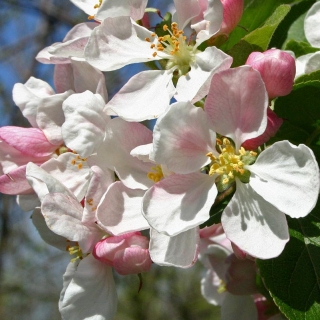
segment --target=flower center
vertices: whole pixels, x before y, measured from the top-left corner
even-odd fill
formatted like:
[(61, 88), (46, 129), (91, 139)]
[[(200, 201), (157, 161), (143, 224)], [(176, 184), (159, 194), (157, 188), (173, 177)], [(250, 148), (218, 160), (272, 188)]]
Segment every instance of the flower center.
[(223, 190), (230, 186), (230, 184), (234, 182), (236, 176), (244, 183), (248, 183), (250, 176), (250, 171), (244, 168), (246, 164), (247, 165), (254, 163), (258, 153), (251, 151), (246, 151), (242, 146), (237, 154), (234, 147), (228, 139), (224, 137), (223, 141), (217, 139), (217, 144), (221, 154), (217, 157), (210, 152), (207, 155), (211, 160), (209, 175), (219, 174), (220, 178), (221, 189)]
[(156, 183), (158, 182), (164, 177), (161, 166), (159, 165), (158, 165), (154, 167), (150, 167), (152, 168), (150, 169), (154, 171), (150, 171), (147, 175), (147, 177)]
[[(163, 36), (158, 37), (158, 44), (152, 43), (150, 48), (155, 50), (153, 54), (154, 58), (157, 55), (161, 57), (162, 52), (166, 54), (163, 58), (169, 60), (166, 67), (168, 69), (174, 68), (179, 72), (179, 76), (184, 75), (188, 73), (190, 69), (190, 64), (194, 61), (195, 57), (195, 52), (193, 46), (186, 42), (186, 37), (183, 33), (183, 30), (179, 30), (178, 25), (175, 21), (171, 25), (171, 31), (167, 24), (162, 27), (164, 31), (168, 32), (168, 34)], [(149, 42), (152, 41), (148, 38), (144, 39)], [(153, 32), (152, 36), (154, 37), (157, 35)], [(168, 59), (168, 55), (170, 56)]]

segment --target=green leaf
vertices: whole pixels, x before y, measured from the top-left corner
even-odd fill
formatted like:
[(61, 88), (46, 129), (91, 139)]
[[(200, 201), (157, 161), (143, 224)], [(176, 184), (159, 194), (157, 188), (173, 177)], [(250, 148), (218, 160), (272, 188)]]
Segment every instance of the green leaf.
[(291, 9), (287, 16), (283, 20), (275, 32), (273, 37), (269, 45), (269, 48), (275, 47), (278, 48), (285, 48), (284, 43), (289, 40), (293, 39), (297, 41), (306, 41), (304, 33), (304, 17), (307, 11), (312, 5), (317, 0), (304, 0), (297, 3), (292, 4)]
[(303, 55), (316, 52), (320, 50), (319, 48), (315, 48), (311, 46), (310, 45), (309, 43), (305, 42), (299, 42), (294, 40), (290, 40), (286, 43), (285, 48), (285, 50), (290, 50), (294, 52), (296, 57), (297, 58)]
[(301, 76), (295, 80), (295, 84), (308, 82), (311, 81), (320, 81), (320, 70), (313, 72), (309, 74), (306, 74)]
[(167, 34), (168, 34), (168, 32), (163, 30), (163, 26), (166, 25), (169, 27), (171, 27), (172, 19), (172, 14), (169, 12), (167, 12), (164, 16), (162, 21), (155, 26), (155, 33), (159, 36), (163, 36)]
[(244, 0), (244, 9), (242, 17), (238, 25), (231, 33), (228, 40), (224, 45), (219, 48), (225, 52), (229, 50), (245, 36), (249, 33), (258, 28), (262, 26), (266, 21), (273, 13), (279, 5), (284, 4), (290, 4), (295, 3), (300, 1), (298, 0)]
[(233, 67), (239, 66), (244, 64), (249, 54), (254, 51), (263, 51), (267, 50), (269, 44), (273, 35), (273, 34), (280, 23), (288, 13), (290, 10), (290, 5), (280, 5), (268, 19), (263, 26), (253, 31), (241, 39), (239, 43), (232, 47), (227, 53), (233, 57)]
[(315, 320), (319, 319), (320, 311), (320, 206), (319, 201), (316, 207), (306, 218), (296, 219), (288, 218), (288, 223), (290, 230), (290, 240), (283, 252), (280, 256), (274, 259), (257, 261), (258, 266), (266, 287), (270, 293), (275, 303), (288, 319), (297, 320)]
[(310, 81), (302, 82), (295, 84), (292, 91), (289, 95), (283, 97), (279, 97), (275, 102), (274, 108), (277, 115), (289, 122), (293, 125), (303, 130), (310, 134), (314, 131), (317, 126), (317, 119), (320, 119), (320, 81), (313, 80), (315, 81)]

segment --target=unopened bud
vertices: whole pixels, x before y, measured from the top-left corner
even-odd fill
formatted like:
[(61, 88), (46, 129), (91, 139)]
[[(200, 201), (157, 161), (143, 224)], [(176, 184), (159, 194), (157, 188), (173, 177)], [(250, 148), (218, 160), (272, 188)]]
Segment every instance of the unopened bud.
[(284, 96), (289, 94), (292, 89), (295, 75), (296, 71), (295, 61), (293, 57), (288, 53), (277, 49), (271, 49), (262, 53), (260, 52), (252, 52), (247, 59), (246, 64), (251, 66), (255, 69), (259, 71), (265, 83), (266, 89), (268, 93), (270, 99), (280, 96)]
[(223, 6), (223, 21), (220, 29), (219, 34), (228, 34), (236, 27), (242, 16), (243, 11), (244, 1), (242, 0), (221, 0), (221, 2)]
[(114, 268), (120, 275), (136, 274), (149, 271), (151, 267), (152, 263), (148, 249), (149, 245), (149, 241), (146, 237), (142, 236), (140, 232), (134, 232), (118, 236), (111, 236), (100, 241), (96, 244), (93, 253), (94, 257), (101, 262), (114, 267)]

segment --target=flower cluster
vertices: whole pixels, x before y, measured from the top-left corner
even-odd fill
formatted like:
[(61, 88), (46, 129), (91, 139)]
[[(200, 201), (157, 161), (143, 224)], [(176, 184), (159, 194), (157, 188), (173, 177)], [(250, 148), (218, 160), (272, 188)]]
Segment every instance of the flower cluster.
[[(199, 257), (208, 271), (201, 283), (203, 296), (211, 303), (222, 305), (222, 319), (236, 319), (240, 310), (244, 308), (242, 319), (266, 319), (261, 306), (270, 303), (259, 293), (255, 280), (258, 270), (254, 259), (272, 259), (281, 254), (290, 238), (286, 215), (292, 218), (304, 218), (316, 207), (320, 186), (318, 163), (312, 150), (304, 144), (296, 145), (286, 139), (271, 140), (286, 119), (280, 118), (274, 105), (274, 99), (291, 94), (296, 74), (296, 60), (290, 53), (274, 48), (260, 52), (252, 50), (240, 66), (233, 67), (234, 56), (224, 46), (231, 38), (232, 31), (239, 27), (244, 5), (243, 0), (174, 0), (174, 15), (168, 14), (153, 28), (149, 19), (157, 10), (147, 7), (147, 0), (134, 1), (90, 0), (70, 0), (87, 13), (92, 21), (76, 25), (61, 42), (43, 49), (37, 56), (39, 62), (55, 65), (54, 81), (56, 92), (46, 82), (32, 77), (24, 84), (16, 84), (13, 90), (13, 100), (30, 123), (30, 128), (0, 127), (0, 192), (16, 195), (20, 206), (26, 211), (33, 210), (32, 221), (45, 242), (71, 254), (71, 261), (64, 276), (59, 309), (63, 319), (112, 319), (116, 311), (117, 298), (112, 269), (122, 275), (147, 273), (153, 264), (186, 268), (193, 266)], [(108, 72), (136, 63), (145, 64), (152, 69), (136, 73), (110, 100), (104, 83)], [(310, 9), (305, 21), (306, 36), (312, 45), (320, 48), (320, 35), (316, 27), (319, 23), (320, 8), (318, 3)], [(317, 70), (313, 61), (317, 61), (318, 52), (297, 58), (297, 76)]]

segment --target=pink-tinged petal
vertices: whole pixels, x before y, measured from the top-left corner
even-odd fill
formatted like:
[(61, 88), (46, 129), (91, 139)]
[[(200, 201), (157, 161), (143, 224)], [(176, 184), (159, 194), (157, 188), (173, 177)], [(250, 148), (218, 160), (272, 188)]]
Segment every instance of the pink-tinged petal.
[(5, 141), (9, 145), (21, 152), (21, 156), (25, 155), (28, 156), (34, 157), (35, 160), (38, 157), (46, 157), (51, 156), (57, 147), (49, 142), (41, 130), (37, 128), (25, 128), (19, 127), (7, 126), (0, 128), (0, 140)]
[(238, 24), (242, 16), (244, 4), (244, 0), (222, 0), (223, 10), (223, 20), (219, 33), (225, 34), (229, 34)]
[(76, 57), (83, 58), (83, 54), (84, 48), (93, 29), (99, 25), (98, 23), (94, 22), (87, 22), (78, 24), (71, 29), (67, 34), (64, 39), (62, 43), (55, 43), (52, 45), (41, 50), (36, 57), (39, 62), (47, 64), (51, 64), (70, 63), (70, 57)]
[(249, 295), (241, 295), (241, 296), (230, 294), (232, 293), (226, 293), (221, 309), (221, 320), (228, 320), (232, 319), (243, 320), (258, 320), (258, 314), (253, 298)]
[(283, 120), (276, 115), (269, 107), (267, 111), (268, 120), (266, 129), (264, 133), (258, 137), (251, 139), (246, 140), (241, 146), (248, 150), (252, 150), (256, 149), (260, 146), (267, 142), (270, 138), (274, 136), (281, 126), (283, 122)]
[(319, 170), (318, 165), (312, 150), (302, 144), (296, 146), (287, 141), (281, 141), (274, 144), (262, 152), (258, 157), (256, 163), (247, 167), (251, 172), (250, 182), (249, 183), (256, 192), (267, 201), (274, 205), (278, 210), (283, 212), (294, 218), (304, 217), (313, 209), (317, 202), (319, 191)]
[(49, 229), (41, 212), (40, 208), (38, 208), (33, 211), (31, 218), (33, 223), (42, 239), (47, 243), (62, 251), (66, 251), (67, 245), (71, 247), (75, 245), (75, 243), (71, 243), (66, 241), (66, 238), (58, 235)]
[(102, 112), (105, 103), (102, 97), (89, 91), (84, 92), (79, 94), (75, 94), (66, 99), (63, 105), (63, 109), (65, 116), (65, 121), (62, 127), (62, 135), (67, 146), (71, 149), (75, 151), (83, 157), (87, 157), (96, 152), (104, 138), (106, 125), (110, 118)]
[(209, 217), (209, 212), (217, 194), (214, 177), (199, 173), (193, 173), (184, 175), (174, 174), (160, 181), (147, 191), (143, 199), (143, 214), (151, 226), (159, 232), (170, 236), (174, 236), (197, 226), (206, 221)]
[(65, 187), (73, 193), (77, 198), (80, 202), (84, 198), (87, 187), (91, 177), (92, 173), (86, 161), (81, 160), (80, 156), (68, 152), (61, 155), (57, 158), (53, 158), (49, 160), (40, 166), (47, 172), (50, 173), (52, 177), (59, 181), (63, 183)]
[(15, 169), (4, 175), (0, 175), (0, 191), (1, 193), (14, 195), (21, 194), (29, 194), (34, 193), (33, 189), (31, 187), (26, 178), (26, 165), (16, 168)]
[(117, 295), (111, 267), (106, 266), (98, 261), (91, 255), (80, 261), (76, 271), (71, 262), (71, 271), (69, 265), (66, 273), (64, 276), (64, 288), (60, 295), (59, 309), (63, 319), (74, 320), (85, 319), (108, 320), (112, 320), (115, 316), (117, 305)]
[[(170, 100), (175, 92), (175, 89), (172, 83), (172, 74), (166, 71), (160, 70), (150, 70), (148, 71), (143, 71), (133, 76), (110, 101), (106, 106), (106, 110), (111, 109), (113, 114), (115, 114), (127, 121), (133, 121), (137, 122), (149, 119), (153, 119), (157, 118), (169, 108)], [(130, 103), (127, 101), (133, 101)]]
[(91, 170), (93, 174), (91, 178), (86, 192), (85, 199), (85, 203), (83, 213), (82, 221), (84, 224), (93, 225), (96, 221), (96, 211), (99, 203), (102, 197), (110, 185), (114, 182), (115, 178), (114, 172), (110, 170), (105, 171), (96, 166), (92, 166)]
[(222, 292), (222, 293), (218, 292), (218, 289), (221, 284), (221, 280), (218, 276), (213, 270), (209, 269), (206, 273), (205, 277), (202, 278), (201, 283), (201, 291), (202, 295), (207, 301), (207, 302), (216, 306), (221, 305), (225, 297), (226, 293)]
[(61, 182), (56, 179), (43, 169), (33, 163), (29, 162), (27, 166), (26, 173), (26, 177), (29, 183), (37, 194), (40, 201), (42, 201), (46, 194), (56, 192), (63, 193), (71, 197), (75, 197), (74, 196), (71, 191), (64, 186)]
[(280, 211), (255, 192), (249, 184), (243, 184), (237, 180), (237, 189), (235, 194), (222, 214), (221, 221), (225, 232), (230, 241), (234, 242), (238, 247), (252, 256), (262, 259), (268, 259), (276, 257), (280, 255), (289, 239), (288, 227), (286, 221), (285, 214)]
[(198, 1), (199, 0), (174, 0), (174, 4), (176, 9), (176, 13), (179, 26), (181, 30), (185, 28), (185, 27), (191, 20), (193, 18), (200, 14), (200, 7)]
[(209, 39), (219, 31), (223, 20), (223, 6), (220, 0), (208, 0), (208, 5), (207, 9), (203, 13), (203, 20), (196, 24), (191, 25), (191, 29), (192, 27), (197, 33), (196, 42), (196, 46), (200, 45), (204, 41)]
[(157, 264), (163, 266), (171, 266), (183, 268), (188, 268), (194, 265), (197, 260), (199, 240), (199, 232), (198, 228), (193, 228), (172, 237), (159, 233), (155, 230), (151, 228), (150, 235), (150, 253), (152, 261)]
[(137, 247), (131, 247), (123, 250), (123, 252), (118, 252), (115, 257), (114, 262), (114, 269), (121, 275), (136, 274), (149, 271), (152, 265), (152, 261), (150, 257), (149, 251), (148, 249), (144, 249)]
[(92, 253), (95, 258), (105, 264), (112, 265), (117, 253), (119, 252), (123, 252), (124, 249), (130, 247), (131, 245), (130, 241), (136, 242), (137, 246), (141, 247), (140, 244), (142, 244), (142, 248), (146, 249), (148, 246), (148, 240), (146, 237), (142, 236), (140, 232), (132, 232), (128, 233), (118, 236), (111, 236), (97, 242)]
[(83, 254), (91, 251), (96, 243), (102, 238), (103, 232), (94, 225), (92, 226), (88, 226), (81, 223), (83, 209), (78, 201), (68, 196), (61, 193), (48, 193), (42, 201), (41, 210), (46, 222), (46, 223), (50, 230), (59, 235), (64, 237), (69, 240), (78, 242)]
[(48, 160), (51, 156), (39, 157), (29, 156), (25, 154), (24, 154), (12, 146), (3, 141), (0, 140), (0, 175), (3, 175), (9, 173), (14, 170), (15, 170), (21, 166), (25, 165), (29, 162), (34, 162), (40, 164)]
[(154, 136), (152, 160), (158, 163), (166, 165), (169, 170), (183, 174), (198, 171), (211, 161), (206, 153), (211, 152), (216, 153), (215, 149), (216, 141), (216, 136), (211, 123), (206, 114), (202, 109), (194, 106), (189, 102), (179, 102), (172, 105), (167, 113), (157, 121), (154, 131)]
[[(153, 60), (159, 60), (160, 56), (153, 57), (154, 49), (149, 48), (152, 42), (157, 42), (156, 37), (153, 41), (152, 32), (132, 22), (131, 17), (117, 17), (115, 18), (108, 18), (103, 21), (100, 26), (94, 29), (91, 35), (85, 50), (86, 61), (101, 71), (109, 71), (119, 69), (126, 65), (139, 62), (145, 62)], [(146, 41), (145, 38), (149, 38), (151, 42)]]
[(232, 58), (215, 47), (209, 47), (203, 52), (197, 53), (195, 63), (191, 66), (191, 70), (187, 74), (180, 77), (177, 84), (176, 88), (177, 94), (174, 96), (177, 101), (185, 101), (189, 100), (193, 103), (202, 99), (208, 94), (212, 77), (216, 73), (227, 69), (231, 66), (232, 62)]
[(229, 265), (227, 270), (226, 279), (226, 288), (229, 293), (236, 295), (249, 295), (258, 293), (258, 290), (256, 284), (257, 267), (255, 261), (247, 259), (243, 260), (238, 259), (233, 253), (226, 260)]
[(148, 223), (141, 213), (142, 199), (145, 192), (144, 190), (127, 188), (122, 182), (114, 182), (109, 188), (102, 198), (97, 210), (97, 217), (99, 226), (100, 226), (109, 233), (116, 235), (135, 231), (148, 229), (149, 225)]
[(304, 21), (304, 29), (305, 35), (310, 44), (314, 47), (320, 48), (320, 36), (318, 30), (319, 32), (320, 24), (320, 3), (316, 2), (308, 11)]
[(115, 168), (118, 176), (123, 183), (128, 187), (134, 189), (146, 189), (153, 185), (153, 181), (148, 178), (147, 175), (153, 165), (152, 163), (146, 163), (130, 155), (131, 150), (140, 145), (148, 144), (152, 142), (152, 131), (147, 128), (143, 125), (139, 123), (127, 122), (118, 117), (110, 121), (107, 128), (106, 137), (102, 145), (98, 151), (98, 156), (101, 157), (110, 168)]
[(81, 93), (87, 90), (91, 91), (92, 93), (96, 93), (100, 94), (103, 98), (106, 103), (108, 100), (108, 96), (105, 82), (105, 78), (102, 72), (97, 69), (93, 67), (85, 61), (79, 61), (71, 58), (71, 64), (66, 64), (56, 65), (54, 75), (54, 81), (57, 92), (64, 92), (68, 90), (72, 90), (77, 93)]
[(248, 66), (243, 66), (237, 68), (229, 69), (216, 74), (212, 78), (210, 90), (205, 103), (205, 110), (211, 119), (217, 133), (230, 137), (235, 143), (238, 150), (243, 142), (261, 135), (265, 131), (267, 124), (267, 119), (268, 97), (264, 84), (259, 72)]

